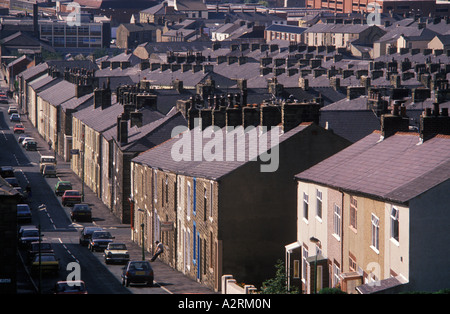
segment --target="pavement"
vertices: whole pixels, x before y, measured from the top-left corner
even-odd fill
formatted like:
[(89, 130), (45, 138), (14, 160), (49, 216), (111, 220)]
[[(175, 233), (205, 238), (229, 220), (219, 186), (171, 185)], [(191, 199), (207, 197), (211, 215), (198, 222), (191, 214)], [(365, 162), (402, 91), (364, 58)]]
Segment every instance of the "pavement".
[[(161, 286), (163, 290), (170, 294), (219, 294), (190, 278), (157, 259), (152, 264), (155, 275), (155, 282)], [(105, 228), (128, 228), (130, 236), (119, 240), (125, 242), (129, 251), (131, 257), (142, 257), (142, 248), (131, 240), (131, 228), (129, 224), (123, 224), (97, 196), (86, 184), (84, 188), (85, 198), (85, 202), (90, 204), (93, 211), (94, 223), (99, 226)], [(41, 155), (55, 155), (54, 151), (50, 150), (47, 143), (33, 126), (25, 114), (21, 114), (22, 123), (25, 127), (26, 133), (35, 138), (38, 144), (38, 149)], [(61, 168), (63, 179), (71, 182), (74, 188), (81, 191), (82, 181), (70, 168), (70, 162), (66, 162), (57, 154), (57, 160), (58, 176)], [(151, 259), (151, 253), (146, 251), (146, 258)], [(17, 104), (13, 99), (9, 105)], [(2, 79), (0, 85), (4, 88), (4, 82)]]

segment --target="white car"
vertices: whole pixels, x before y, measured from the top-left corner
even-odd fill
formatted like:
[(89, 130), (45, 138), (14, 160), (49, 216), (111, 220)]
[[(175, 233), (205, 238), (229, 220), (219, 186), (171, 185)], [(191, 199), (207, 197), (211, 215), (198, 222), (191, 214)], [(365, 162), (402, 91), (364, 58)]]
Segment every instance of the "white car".
[(21, 144), (22, 144), (23, 147), (25, 147), (26, 142), (29, 141), (34, 141), (35, 139), (31, 137), (27, 137), (23, 139)]
[(126, 246), (124, 243), (120, 243), (110, 242), (104, 252), (105, 263), (115, 262), (126, 263), (129, 261), (129, 254)]

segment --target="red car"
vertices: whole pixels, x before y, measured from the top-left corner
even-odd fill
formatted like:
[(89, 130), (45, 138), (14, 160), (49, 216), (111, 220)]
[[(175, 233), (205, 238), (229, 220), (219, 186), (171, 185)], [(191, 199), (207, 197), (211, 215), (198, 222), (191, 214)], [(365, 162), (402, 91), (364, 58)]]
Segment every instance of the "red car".
[(81, 195), (79, 191), (77, 190), (66, 190), (63, 195), (62, 198), (62, 205), (65, 206), (74, 206), (72, 205), (77, 204), (81, 203)]
[(22, 124), (16, 124), (14, 127), (14, 133), (24, 133), (25, 128), (24, 127)]

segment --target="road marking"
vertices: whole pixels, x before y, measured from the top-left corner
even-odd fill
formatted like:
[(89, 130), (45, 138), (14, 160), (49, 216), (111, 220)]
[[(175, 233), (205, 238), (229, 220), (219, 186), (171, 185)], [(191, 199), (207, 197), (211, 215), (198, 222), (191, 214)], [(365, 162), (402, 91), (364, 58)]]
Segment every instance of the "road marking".
[(71, 257), (79, 264), (80, 264), (79, 260), (75, 257), (63, 242), (60, 237), (59, 239), (58, 237), (58, 240), (62, 245)]

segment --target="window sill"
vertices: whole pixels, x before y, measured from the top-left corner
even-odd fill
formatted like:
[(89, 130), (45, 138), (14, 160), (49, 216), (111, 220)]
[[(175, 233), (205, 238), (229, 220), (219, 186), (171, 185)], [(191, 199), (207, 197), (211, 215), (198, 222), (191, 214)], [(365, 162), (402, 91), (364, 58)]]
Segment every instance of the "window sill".
[(370, 247), (375, 253), (379, 255), (379, 250), (373, 246), (371, 244)]
[(393, 238), (390, 238), (391, 243), (398, 247), (399, 247), (399, 242)]

